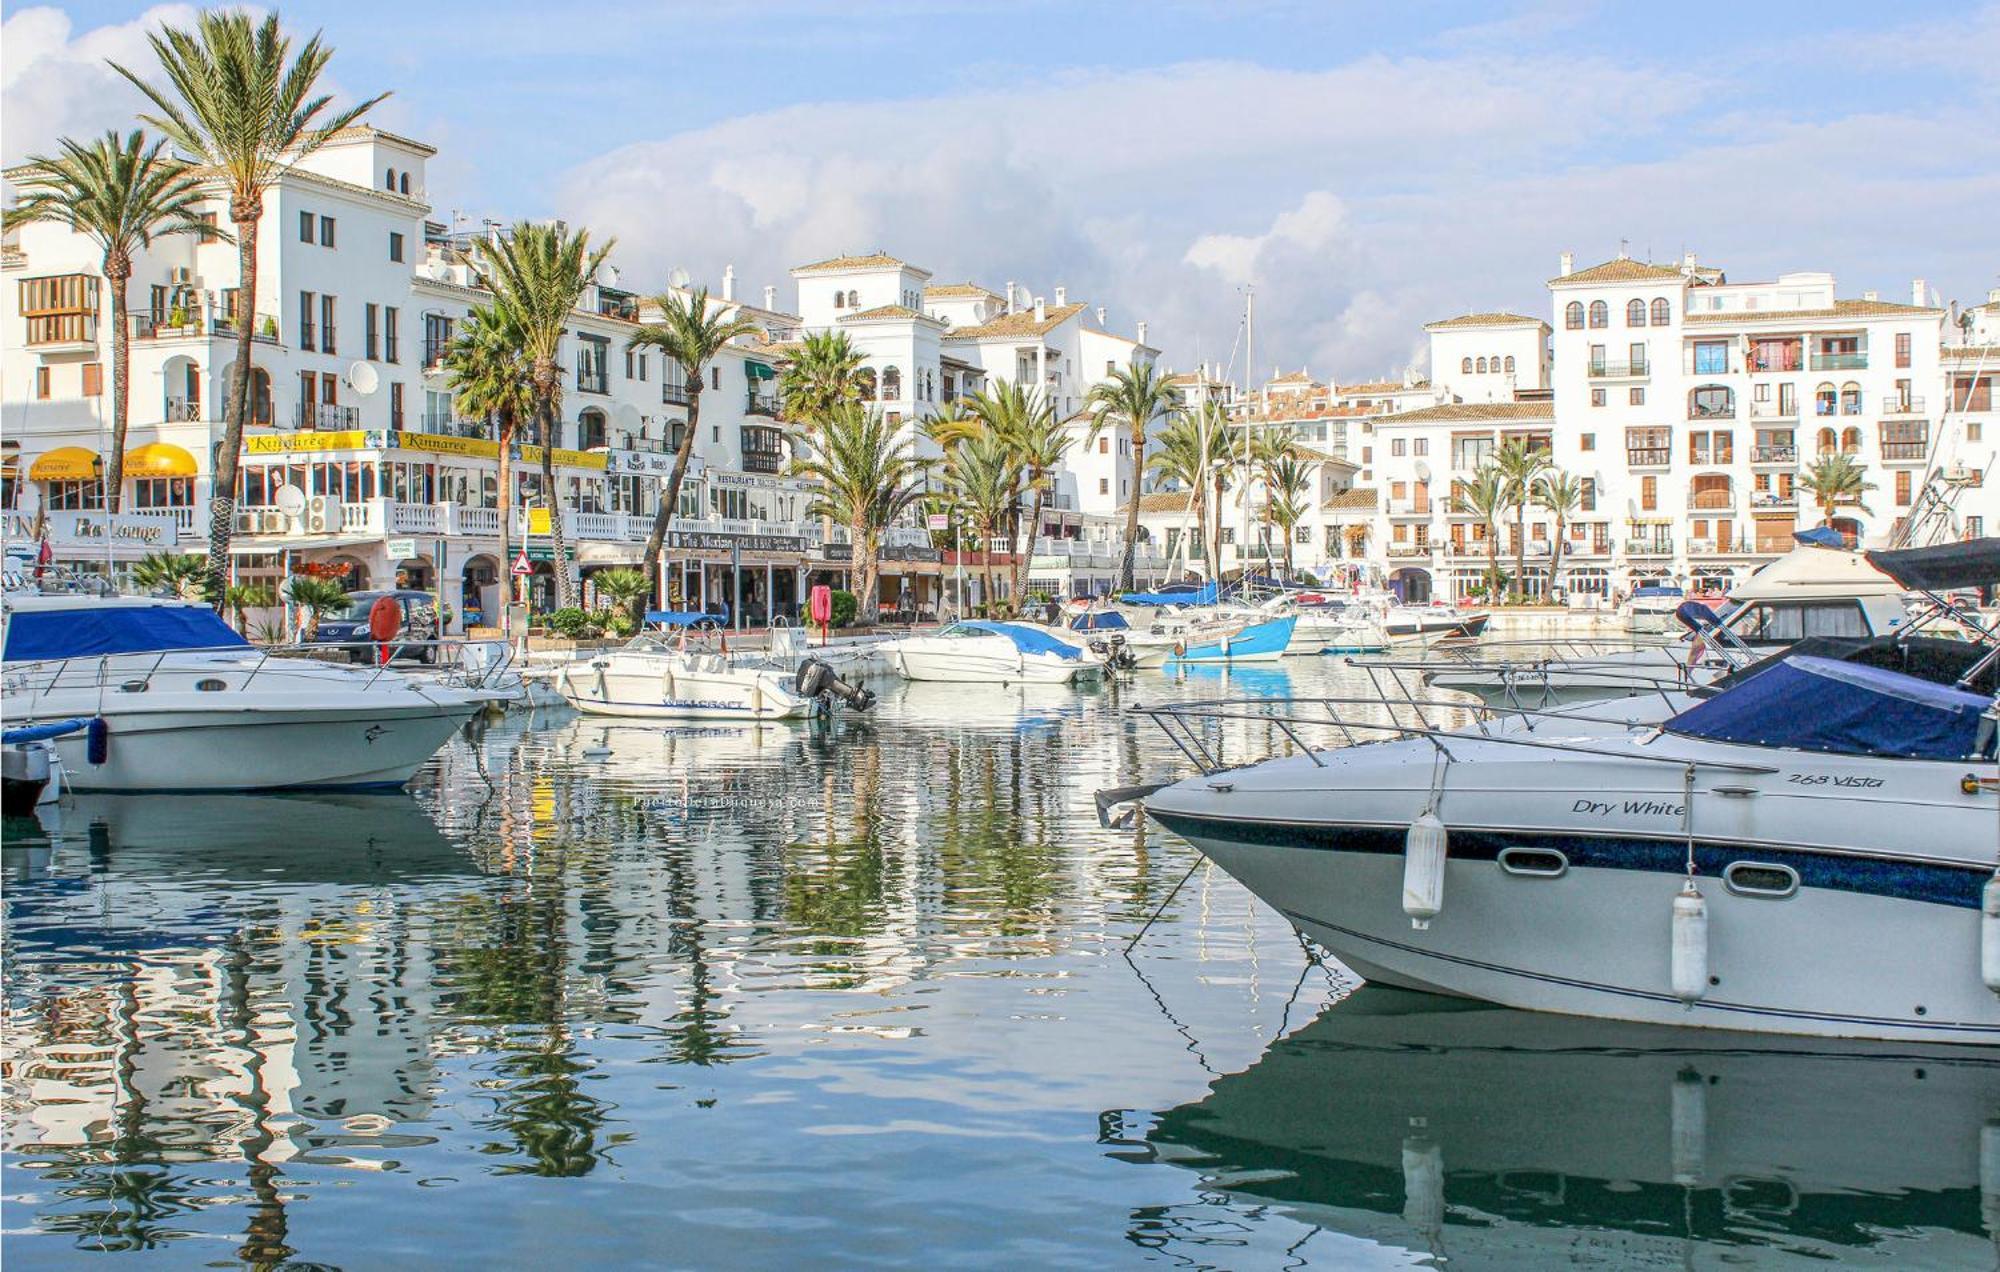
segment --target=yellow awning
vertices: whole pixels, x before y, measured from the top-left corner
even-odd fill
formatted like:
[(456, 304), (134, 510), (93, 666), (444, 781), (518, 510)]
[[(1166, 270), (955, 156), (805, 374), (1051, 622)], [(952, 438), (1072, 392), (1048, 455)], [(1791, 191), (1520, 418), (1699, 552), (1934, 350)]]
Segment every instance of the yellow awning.
[(167, 443), (152, 443), (129, 450), (125, 456), (125, 470), (128, 477), (194, 477), (198, 470), (194, 457), (183, 448)]
[(30, 480), (88, 480), (98, 475), (98, 457), (93, 451), (79, 447), (61, 447), (45, 453), (35, 459), (29, 473)]

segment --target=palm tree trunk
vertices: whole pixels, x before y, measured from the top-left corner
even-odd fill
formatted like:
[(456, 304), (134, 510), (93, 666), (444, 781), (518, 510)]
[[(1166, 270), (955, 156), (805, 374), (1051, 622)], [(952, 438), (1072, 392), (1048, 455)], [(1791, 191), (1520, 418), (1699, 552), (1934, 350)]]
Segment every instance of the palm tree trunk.
[(555, 367), (553, 361), (536, 362), (534, 375), (537, 422), (539, 434), (544, 495), (548, 505), (553, 568), (558, 608), (569, 608), (576, 604), (566, 557), (563, 512), (555, 480), (553, 459), (556, 426), (554, 404)]
[(998, 526), (988, 521), (981, 524), (981, 572), (983, 587), (982, 599), (988, 618), (995, 615), (998, 603), (991, 550), (991, 543)]
[(1514, 590), (1525, 598), (1527, 591), (1525, 576), (1525, 499), (1516, 503), (1516, 539), (1515, 543), (1516, 569), (1513, 584)]
[(1025, 545), (1016, 562), (1014, 580), (1014, 590), (1017, 611), (1024, 602), (1034, 545), (1040, 529), (1043, 510), (1043, 496), (1042, 475), (1038, 472), (1031, 475), (1032, 492), (1029, 523), (1025, 537)]
[(1121, 563), (1120, 586), (1122, 590), (1132, 590), (1134, 586), (1134, 565), (1140, 513), (1140, 483), (1136, 476), (1143, 469), (1144, 421), (1133, 419), (1131, 433), (1133, 469), (1134, 474), (1127, 503), (1126, 530)]
[(687, 368), (688, 420), (674, 462), (648, 537), (642, 559), (642, 568), (651, 580), (657, 577), (665, 540), (691, 458), (691, 454), (699, 421), (699, 405), (702, 388), (702, 367)]
[(1551, 597), (1560, 574), (1560, 567), (1564, 544), (1564, 535), (1566, 527), (1566, 517), (1559, 509), (1556, 514), (1555, 529), (1555, 538), (1552, 547), (1551, 564), (1549, 580), (1549, 593)]
[(106, 507), (112, 515), (122, 511), (122, 488), (129, 413), (129, 333), (127, 327), (127, 289), (131, 268), (129, 260), (122, 256), (105, 258), (104, 269), (111, 293), (112, 329), (111, 452), (106, 461)]
[(858, 517), (849, 525), (858, 572), (857, 616), (862, 625), (872, 626), (879, 621), (879, 576), (880, 568), (878, 535), (869, 531), (863, 518)]
[(1214, 479), (1214, 517), (1212, 554), (1209, 560), (1209, 579), (1219, 586), (1222, 573), (1222, 542), (1224, 519), (1223, 506), (1225, 478), (1219, 471)]
[[(229, 570), (230, 545), (233, 532), (236, 488), (243, 434), (249, 403), (254, 332), (251, 320), (237, 321), (237, 348), (235, 365), (225, 404), (223, 436), (215, 456), (210, 505), (209, 547), (206, 586), (214, 606), (223, 607)], [(239, 291), (244, 309), (254, 312), (257, 292), (257, 230), (262, 211), (261, 199), (232, 200), (231, 217), (237, 240), (239, 263)]]
[(517, 428), (512, 409), (500, 413), (498, 420), (498, 472), (502, 585), (503, 615), (514, 600), (516, 588), (512, 552), (511, 519), (513, 504), (511, 481), (511, 449)]

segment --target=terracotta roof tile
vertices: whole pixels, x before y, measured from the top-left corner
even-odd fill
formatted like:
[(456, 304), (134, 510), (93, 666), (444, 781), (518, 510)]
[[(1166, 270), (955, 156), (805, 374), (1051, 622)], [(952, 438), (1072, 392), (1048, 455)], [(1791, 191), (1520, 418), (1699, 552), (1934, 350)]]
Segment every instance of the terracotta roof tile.
[(1378, 492), (1376, 488), (1368, 487), (1360, 487), (1334, 493), (1321, 503), (1322, 511), (1373, 511), (1377, 508)]
[(1876, 300), (1837, 300), (1832, 309), (1800, 310), (1758, 310), (1688, 313), (1683, 317), (1686, 324), (1719, 324), (1782, 321), (1787, 323), (1847, 318), (1912, 316), (1942, 312), (1938, 309)]
[(1626, 258), (1620, 258), (1548, 280), (1551, 286), (1577, 284), (1678, 280), (1683, 276), (1677, 267), (1657, 265)]
[(1513, 313), (1496, 311), (1469, 314), (1458, 317), (1426, 323), (1425, 330), (1506, 326), (1529, 324), (1546, 327), (1548, 324), (1539, 319)]
[(975, 340), (997, 338), (1038, 336), (1045, 333), (1086, 308), (1083, 302), (1045, 308), (1045, 318), (1038, 323), (1031, 308), (1002, 316), (983, 324), (955, 329), (945, 334), (945, 340)]
[(1414, 424), (1471, 422), (1504, 423), (1554, 421), (1553, 403), (1545, 401), (1527, 402), (1477, 403), (1448, 404), (1385, 415), (1378, 418), (1380, 424)]
[(1190, 511), (1193, 505), (1193, 493), (1186, 491), (1158, 491), (1140, 495), (1140, 512), (1155, 512), (1179, 513)]
[(1370, 394), (1380, 394), (1409, 391), (1427, 391), (1431, 385), (1428, 379), (1418, 379), (1414, 383), (1406, 384), (1399, 380), (1383, 380), (1345, 384), (1336, 383), (1334, 389), (1337, 395)]
[(934, 285), (925, 287), (923, 293), (924, 299), (981, 298), (1002, 299), (999, 295), (983, 287), (968, 281), (963, 283)]
[(841, 256), (794, 268), (793, 273), (803, 273), (868, 268), (905, 266), (907, 262), (881, 252), (864, 255)]
[(842, 315), (841, 321), (892, 319), (921, 319), (936, 322), (937, 320), (901, 305), (892, 304), (877, 307), (864, 311)]

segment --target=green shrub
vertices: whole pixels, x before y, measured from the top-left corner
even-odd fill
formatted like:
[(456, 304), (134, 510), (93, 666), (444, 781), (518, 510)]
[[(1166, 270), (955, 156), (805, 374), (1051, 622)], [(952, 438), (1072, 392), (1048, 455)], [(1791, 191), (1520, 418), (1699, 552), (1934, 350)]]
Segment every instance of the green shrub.
[(615, 609), (601, 612), (601, 625), (607, 634), (621, 638), (626, 638), (635, 634), (639, 628), (639, 621), (624, 611)]
[(594, 639), (602, 634), (602, 625), (597, 615), (577, 607), (571, 606), (552, 611), (544, 618), (544, 625), (558, 636), (570, 639)]
[(853, 624), (858, 614), (858, 598), (851, 592), (843, 590), (834, 590), (831, 595), (832, 603), (831, 625), (835, 627), (845, 627)]

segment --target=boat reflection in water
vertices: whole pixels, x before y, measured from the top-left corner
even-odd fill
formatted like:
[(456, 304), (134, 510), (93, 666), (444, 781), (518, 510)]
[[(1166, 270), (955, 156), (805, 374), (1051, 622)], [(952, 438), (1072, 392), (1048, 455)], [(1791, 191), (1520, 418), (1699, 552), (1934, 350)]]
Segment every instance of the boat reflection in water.
[(1139, 1136), (1121, 1113), (1106, 1116), (1106, 1140), (1203, 1174), (1207, 1203), (1140, 1211), (1129, 1236), (1138, 1245), (1214, 1258), (1219, 1233), (1312, 1263), (1355, 1252), (1352, 1239), (1472, 1266), (1534, 1266), (1584, 1258), (1657, 1264), (1741, 1247), (1813, 1257), (1885, 1259), (1926, 1266), (1995, 1264), (1991, 1234), (2000, 1218), (2000, 1061), (1984, 1050), (1758, 1037), (1546, 1015), (1366, 986), (1266, 1052), (1249, 1070), (1217, 1079), (1205, 1099), (1163, 1113)]

